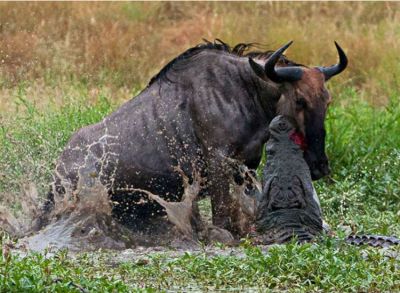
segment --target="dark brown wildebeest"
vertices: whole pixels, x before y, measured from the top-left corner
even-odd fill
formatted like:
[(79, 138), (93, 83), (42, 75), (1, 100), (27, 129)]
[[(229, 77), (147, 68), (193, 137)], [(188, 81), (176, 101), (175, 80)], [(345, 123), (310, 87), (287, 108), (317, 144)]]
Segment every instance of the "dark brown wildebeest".
[(251, 45), (240, 44), (233, 48), (218, 40), (213, 43), (207, 42), (190, 49), (173, 60), (152, 79), (149, 84), (138, 96), (127, 102), (99, 123), (82, 128), (73, 135), (58, 160), (47, 206), (50, 210), (55, 197), (64, 195), (67, 190), (75, 190), (79, 182), (88, 184), (97, 177), (108, 190), (113, 204), (113, 213), (125, 223), (140, 224), (151, 215), (163, 213), (157, 203), (147, 200), (145, 195), (132, 190), (136, 188), (150, 191), (172, 201), (178, 201), (182, 194), (182, 178), (172, 167), (179, 165), (188, 177), (192, 172), (193, 161), (206, 180), (201, 193), (211, 195), (213, 222), (217, 226), (230, 229), (229, 171), (222, 158), (227, 157), (240, 161), (250, 168), (256, 168), (260, 162), (263, 144), (267, 141), (267, 124), (279, 113), (296, 119), (298, 129), (304, 134), (308, 146), (305, 155), (314, 179), (318, 179), (329, 173), (328, 162), (325, 152), (325, 140), (324, 119), (331, 97), (325, 86), (325, 82), (345, 69), (347, 62), (345, 54), (336, 43), (340, 62), (334, 66), (309, 68), (291, 61), (282, 55), (291, 42), (276, 51), (244, 53)]

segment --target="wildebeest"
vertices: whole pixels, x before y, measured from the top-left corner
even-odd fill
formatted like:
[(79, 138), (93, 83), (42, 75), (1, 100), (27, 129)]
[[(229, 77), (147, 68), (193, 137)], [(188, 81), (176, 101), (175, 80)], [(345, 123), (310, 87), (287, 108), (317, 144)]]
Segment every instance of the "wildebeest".
[(201, 193), (211, 195), (213, 224), (230, 230), (229, 172), (223, 158), (228, 157), (242, 162), (250, 168), (256, 168), (260, 162), (263, 145), (267, 139), (267, 126), (272, 118), (279, 114), (290, 116), (297, 122), (299, 130), (305, 135), (308, 145), (305, 157), (315, 180), (329, 173), (328, 161), (324, 151), (325, 141), (324, 118), (331, 97), (323, 84), (330, 78), (344, 70), (348, 61), (341, 48), (336, 44), (340, 60), (338, 64), (327, 67), (307, 67), (291, 61), (282, 55), (292, 42), (275, 51), (246, 52), (252, 45), (240, 44), (232, 48), (218, 39), (213, 43), (207, 41), (188, 50), (171, 61), (155, 76), (141, 93), (98, 123), (83, 128), (74, 133), (57, 162), (52, 188), (47, 206), (51, 207), (55, 197), (64, 195), (67, 190), (75, 190), (80, 181), (87, 185), (96, 177), (108, 188), (113, 205), (113, 213), (125, 223), (135, 224), (151, 215), (162, 213), (156, 203), (147, 200), (144, 194), (131, 191), (136, 188), (144, 189), (173, 201), (179, 199), (182, 194), (182, 178), (172, 167), (179, 165), (189, 177), (194, 163), (206, 180)]

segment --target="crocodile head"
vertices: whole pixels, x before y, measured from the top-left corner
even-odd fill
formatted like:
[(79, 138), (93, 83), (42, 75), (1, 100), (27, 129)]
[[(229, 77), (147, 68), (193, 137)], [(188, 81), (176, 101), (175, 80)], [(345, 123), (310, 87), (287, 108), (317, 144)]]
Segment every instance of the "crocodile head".
[(256, 221), (256, 226), (260, 239), (264, 244), (279, 243), (283, 243), (288, 241), (294, 237), (300, 242), (309, 241), (322, 231), (322, 215), (318, 198), (313, 186), (309, 168), (303, 156), (303, 151), (300, 143), (295, 139), (296, 129), (293, 123), (283, 116), (276, 116), (269, 125), (270, 137), (266, 145), (267, 162), (264, 168), (263, 191), (257, 202)]

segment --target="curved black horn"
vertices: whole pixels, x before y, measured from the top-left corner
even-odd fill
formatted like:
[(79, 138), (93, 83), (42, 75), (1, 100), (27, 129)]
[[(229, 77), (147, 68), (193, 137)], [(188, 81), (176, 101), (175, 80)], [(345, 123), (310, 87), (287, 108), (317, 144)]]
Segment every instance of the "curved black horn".
[(286, 81), (292, 82), (301, 79), (303, 71), (300, 67), (296, 67), (292, 66), (288, 67), (283, 67), (275, 68), (275, 66), (283, 52), (294, 42), (290, 40), (290, 42), (280, 48), (271, 55), (267, 61), (264, 68), (266, 76), (271, 80), (275, 82), (280, 83)]
[(348, 60), (344, 52), (335, 40), (335, 46), (336, 46), (339, 57), (339, 63), (328, 67), (319, 67), (319, 70), (323, 73), (325, 77), (325, 81), (329, 80), (332, 77), (340, 73), (347, 67), (348, 61)]

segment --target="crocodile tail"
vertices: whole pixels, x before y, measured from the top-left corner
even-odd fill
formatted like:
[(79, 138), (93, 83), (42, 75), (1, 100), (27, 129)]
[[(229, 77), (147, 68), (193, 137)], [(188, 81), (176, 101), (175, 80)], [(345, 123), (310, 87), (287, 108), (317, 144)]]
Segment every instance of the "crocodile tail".
[(371, 235), (349, 235), (349, 236), (345, 238), (346, 243), (348, 243), (354, 245), (367, 245), (375, 247), (388, 247), (394, 245), (400, 245), (400, 239), (394, 236)]

